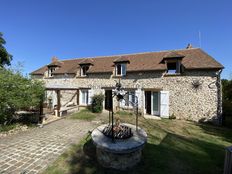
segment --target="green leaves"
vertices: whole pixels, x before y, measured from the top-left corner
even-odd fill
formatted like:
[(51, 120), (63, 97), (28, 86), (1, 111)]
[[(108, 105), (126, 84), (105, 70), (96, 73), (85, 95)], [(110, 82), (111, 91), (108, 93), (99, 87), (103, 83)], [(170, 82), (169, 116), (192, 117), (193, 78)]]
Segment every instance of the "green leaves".
[(97, 94), (93, 96), (92, 99), (91, 108), (93, 113), (101, 113), (103, 109), (103, 105), (102, 104), (104, 99), (104, 95), (102, 94)]
[(29, 110), (38, 109), (42, 100), (43, 100), (44, 94), (44, 88), (42, 82), (38, 81), (36, 81), (23, 77), (20, 73), (16, 73), (11, 70), (7, 70), (3, 68), (0, 68), (0, 124), (10, 119), (13, 115), (15, 111), (20, 110)]
[(10, 65), (10, 63), (12, 60), (12, 58), (13, 56), (7, 52), (7, 51), (3, 45), (7, 43), (6, 42), (3, 37), (3, 35), (0, 31), (0, 67), (3, 67), (5, 65)]

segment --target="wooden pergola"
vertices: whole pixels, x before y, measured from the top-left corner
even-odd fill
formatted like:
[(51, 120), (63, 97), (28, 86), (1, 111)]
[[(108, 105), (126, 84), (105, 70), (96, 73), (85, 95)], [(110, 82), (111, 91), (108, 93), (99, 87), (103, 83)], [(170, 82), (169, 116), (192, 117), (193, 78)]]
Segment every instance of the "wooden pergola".
[(50, 87), (46, 87), (45, 90), (48, 91), (55, 91), (57, 95), (57, 113), (59, 117), (60, 115), (60, 110), (61, 106), (60, 93), (61, 90), (76, 90), (77, 92), (77, 96), (79, 99), (79, 88), (74, 87), (70, 87), (56, 86), (52, 86)]

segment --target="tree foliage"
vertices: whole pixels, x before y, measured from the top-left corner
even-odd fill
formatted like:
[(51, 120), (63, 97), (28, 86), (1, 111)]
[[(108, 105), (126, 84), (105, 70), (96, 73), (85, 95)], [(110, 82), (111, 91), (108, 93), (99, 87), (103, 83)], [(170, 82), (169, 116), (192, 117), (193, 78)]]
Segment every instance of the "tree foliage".
[(21, 110), (25, 110), (38, 109), (42, 100), (43, 100), (44, 94), (44, 88), (42, 82), (38, 81), (32, 80), (23, 76), (21, 73), (12, 71), (14, 70), (9, 70), (0, 67), (0, 101), (1, 99), (0, 106), (0, 124), (5, 122), (11, 119), (15, 112), (16, 111)]
[(5, 45), (6, 43), (6, 42), (3, 37), (3, 35), (0, 31), (0, 67), (3, 67), (5, 65), (10, 65), (10, 63), (12, 60), (12, 58), (13, 56), (7, 52), (6, 48), (2, 45)]
[(231, 117), (232, 113), (232, 80), (223, 79), (222, 81), (222, 85), (223, 99), (223, 111), (224, 115), (228, 116), (230, 115)]

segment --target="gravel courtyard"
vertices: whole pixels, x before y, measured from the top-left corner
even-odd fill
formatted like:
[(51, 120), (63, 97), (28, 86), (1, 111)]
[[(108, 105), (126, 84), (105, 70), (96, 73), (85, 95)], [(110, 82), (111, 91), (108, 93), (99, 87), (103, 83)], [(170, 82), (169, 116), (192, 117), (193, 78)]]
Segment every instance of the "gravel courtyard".
[(24, 173), (22, 174), (40, 173), (60, 155), (73, 143), (77, 143), (89, 130), (93, 130), (96, 125), (90, 122), (77, 120), (66, 119), (62, 119), (57, 121), (50, 124), (46, 125), (42, 128), (35, 128), (31, 130), (14, 135), (8, 137), (0, 138), (0, 174), (17, 174)]

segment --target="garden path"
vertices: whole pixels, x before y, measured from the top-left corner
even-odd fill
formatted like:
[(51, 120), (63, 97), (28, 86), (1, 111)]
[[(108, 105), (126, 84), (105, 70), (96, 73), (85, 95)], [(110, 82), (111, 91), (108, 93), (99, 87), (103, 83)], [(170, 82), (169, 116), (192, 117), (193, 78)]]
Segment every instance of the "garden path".
[(43, 128), (35, 128), (28, 131), (19, 133), (15, 135), (7, 136), (9, 137), (0, 138), (0, 173), (3, 174), (27, 174), (31, 173), (35, 174), (41, 172), (69, 147), (70, 147), (72, 143), (78, 143), (89, 130), (93, 130), (97, 125), (91, 122), (78, 120), (64, 119), (59, 120), (44, 126)]

